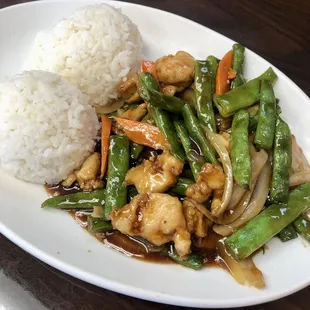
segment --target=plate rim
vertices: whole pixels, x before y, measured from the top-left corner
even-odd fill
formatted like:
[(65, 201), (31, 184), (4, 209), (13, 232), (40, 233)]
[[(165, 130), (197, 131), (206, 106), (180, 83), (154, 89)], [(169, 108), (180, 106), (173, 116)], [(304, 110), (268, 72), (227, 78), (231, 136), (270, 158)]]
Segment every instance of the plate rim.
[[(270, 293), (265, 296), (251, 296), (246, 298), (240, 299), (211, 300), (206, 298), (202, 299), (183, 297), (182, 298), (167, 294), (146, 289), (142, 289), (113, 280), (108, 280), (103, 277), (92, 275), (90, 278), (88, 272), (64, 262), (61, 259), (48, 254), (34, 245), (30, 242), (26, 241), (4, 225), (0, 219), (0, 231), (5, 237), (28, 253), (54, 268), (71, 276), (96, 286), (122, 294), (145, 300), (172, 305), (201, 308), (209, 307), (216, 308), (232, 308), (262, 304), (282, 298), (292, 294), (310, 285), (310, 277), (288, 289), (281, 292)], [(148, 10), (158, 11), (172, 17), (201, 28), (235, 44), (235, 41), (208, 27), (185, 17), (160, 9), (144, 5), (120, 1), (108, 0), (96, 0), (97, 3), (106, 3), (112, 6), (117, 6), (122, 7), (126, 6), (139, 7)], [(281, 71), (264, 58), (247, 48), (248, 53), (266, 61), (276, 72), (278, 76), (291, 84), (292, 88), (310, 104), (310, 99), (299, 86)], [(0, 9), (0, 14), (4, 11), (14, 10), (17, 7), (42, 5), (45, 3), (57, 3), (64, 2), (69, 3), (73, 0), (41, 0), (37, 1), (27, 2), (16, 4)], [(75, 0), (74, 3), (85, 3), (89, 0)]]

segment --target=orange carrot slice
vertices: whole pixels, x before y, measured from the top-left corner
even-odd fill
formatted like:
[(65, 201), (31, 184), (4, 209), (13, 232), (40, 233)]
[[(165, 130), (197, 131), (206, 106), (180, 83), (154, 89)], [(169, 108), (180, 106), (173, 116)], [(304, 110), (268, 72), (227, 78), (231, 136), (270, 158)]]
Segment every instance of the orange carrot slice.
[(229, 91), (230, 88), (229, 71), (232, 66), (233, 55), (233, 51), (231, 50), (227, 53), (226, 53), (219, 63), (217, 71), (216, 80), (216, 95), (220, 95), (228, 91)]
[(101, 132), (101, 171), (100, 178), (103, 178), (107, 169), (108, 155), (110, 140), (111, 129), (112, 125), (112, 121), (104, 114), (102, 114), (101, 117), (101, 127), (102, 125)]

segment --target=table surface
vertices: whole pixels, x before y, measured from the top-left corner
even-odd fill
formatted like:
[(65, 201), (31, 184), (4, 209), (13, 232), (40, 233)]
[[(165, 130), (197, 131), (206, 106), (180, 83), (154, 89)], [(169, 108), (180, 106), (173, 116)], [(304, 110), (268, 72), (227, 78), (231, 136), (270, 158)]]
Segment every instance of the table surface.
[[(196, 21), (244, 45), (269, 61), (281, 70), (299, 86), (310, 97), (310, 64), (309, 60), (310, 46), (310, 0), (177, 0), (139, 0), (137, 1), (129, 1), (169, 11)], [(16, 246), (0, 234), (0, 309), (29, 310), (51, 309), (55, 310), (84, 309), (118, 309), (122, 310), (181, 309), (185, 308), (157, 304), (132, 298), (99, 288), (71, 277), (43, 263)], [(309, 302), (310, 286), (295, 294), (277, 301), (262, 305), (250, 307), (248, 309), (259, 309), (304, 310), (309, 309)], [(26, 1), (20, 0), (0, 0), (0, 8)]]

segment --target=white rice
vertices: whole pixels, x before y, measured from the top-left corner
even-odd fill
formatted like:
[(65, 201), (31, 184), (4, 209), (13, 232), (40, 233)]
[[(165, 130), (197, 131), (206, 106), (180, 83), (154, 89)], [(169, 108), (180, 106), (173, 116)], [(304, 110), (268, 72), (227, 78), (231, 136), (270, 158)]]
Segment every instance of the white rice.
[(81, 89), (85, 94), (89, 95), (91, 104), (103, 106), (108, 105), (112, 100), (117, 98), (116, 86), (130, 73), (136, 71), (141, 60), (142, 46), (142, 39), (137, 27), (128, 17), (122, 14), (120, 10), (104, 4), (97, 4), (84, 7), (78, 10), (70, 17), (62, 21), (51, 28), (38, 34), (32, 51), (26, 65), (27, 69), (38, 69), (57, 73)]
[(79, 89), (56, 74), (40, 71), (25, 71), (0, 85), (0, 166), (4, 171), (21, 179), (35, 183), (43, 183), (55, 184), (62, 180), (73, 170), (79, 167), (87, 156), (93, 151), (97, 134), (99, 127), (99, 123), (93, 107), (89, 105), (87, 96), (81, 93)]

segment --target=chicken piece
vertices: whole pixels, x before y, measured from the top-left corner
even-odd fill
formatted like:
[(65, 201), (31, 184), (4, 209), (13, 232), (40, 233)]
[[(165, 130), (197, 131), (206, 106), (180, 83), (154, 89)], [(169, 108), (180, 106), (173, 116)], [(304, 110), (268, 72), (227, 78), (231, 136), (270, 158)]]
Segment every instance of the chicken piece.
[(74, 172), (70, 174), (69, 174), (66, 179), (62, 181), (62, 185), (65, 187), (69, 187), (73, 185), (73, 183), (77, 180), (76, 173)]
[(214, 190), (219, 190), (224, 186), (225, 182), (225, 175), (221, 166), (208, 163), (203, 165), (201, 170), (197, 178), (197, 182), (194, 184), (189, 186), (186, 191), (186, 196), (193, 199), (199, 203), (202, 203), (208, 200), (213, 189)]
[(125, 185), (134, 185), (140, 194), (143, 193), (149, 193), (153, 192), (161, 193), (166, 191), (177, 183), (177, 176), (182, 172), (183, 168), (183, 163), (178, 159), (172, 155), (167, 151), (165, 151), (160, 155), (156, 157), (146, 160), (140, 165), (129, 170), (125, 178)]
[(159, 59), (155, 62), (156, 70), (159, 81), (169, 85), (179, 84), (186, 83), (190, 83), (194, 79), (194, 75), (195, 59), (189, 54), (183, 51), (178, 51), (175, 55), (171, 55), (165, 56)]
[(103, 183), (102, 181), (97, 179), (98, 176), (100, 172), (100, 154), (98, 153), (94, 153), (88, 157), (84, 162), (81, 167), (76, 173), (76, 177), (79, 184), (82, 189), (87, 191), (91, 191), (91, 190), (103, 187)]
[(130, 203), (126, 205), (122, 208), (117, 210), (113, 210), (111, 217), (113, 228), (119, 230), (120, 232), (134, 236), (139, 236), (158, 246), (173, 241), (178, 254), (183, 257), (190, 253), (190, 249), (191, 243), (190, 234), (187, 229), (182, 204), (178, 199), (167, 194), (155, 193), (151, 193), (149, 194), (139, 194), (132, 199)]
[(117, 91), (125, 100), (131, 98), (137, 91), (138, 75), (136, 74), (127, 79), (127, 80), (119, 84), (117, 88)]
[(213, 214), (217, 214), (219, 209), (220, 209), (222, 202), (222, 198), (224, 190), (223, 186), (222, 188), (214, 190), (213, 192), (213, 196), (211, 206), (211, 213)]
[(194, 205), (190, 203), (186, 200), (183, 201), (184, 215), (186, 220), (187, 226), (189, 233), (193, 234), (197, 237), (198, 237), (202, 238), (207, 236), (209, 224), (210, 222)]
[(164, 85), (161, 87), (161, 91), (164, 95), (169, 96), (174, 96), (177, 92), (181, 92), (188, 87), (188, 83), (184, 85)]

